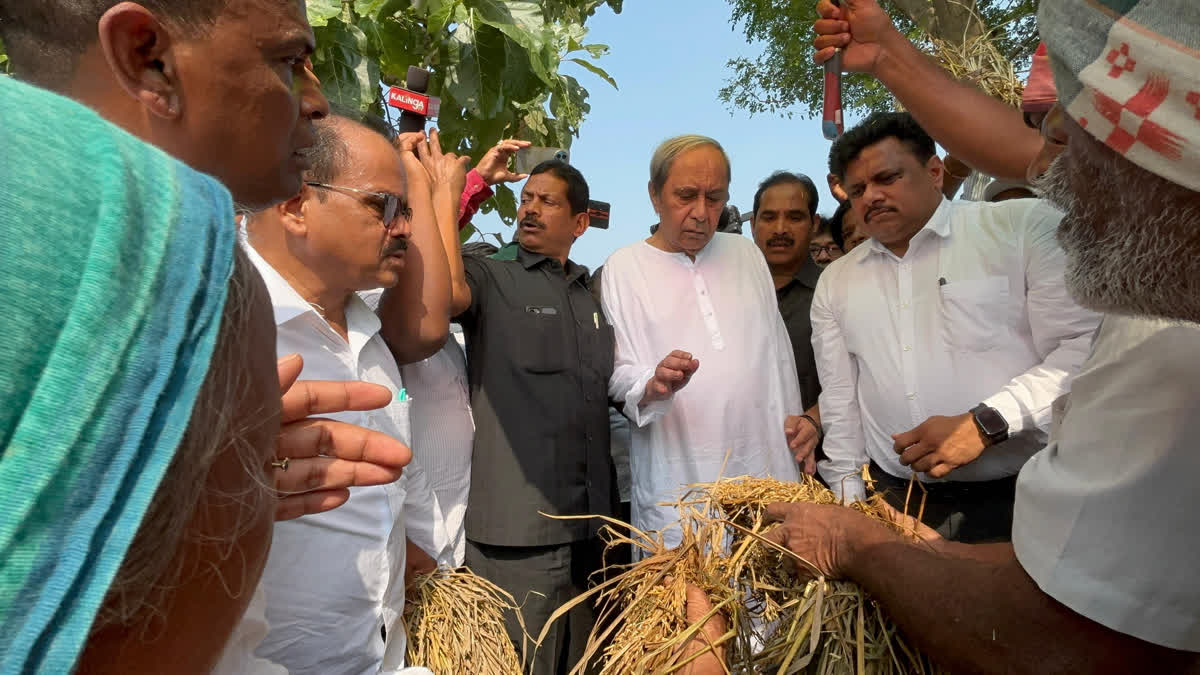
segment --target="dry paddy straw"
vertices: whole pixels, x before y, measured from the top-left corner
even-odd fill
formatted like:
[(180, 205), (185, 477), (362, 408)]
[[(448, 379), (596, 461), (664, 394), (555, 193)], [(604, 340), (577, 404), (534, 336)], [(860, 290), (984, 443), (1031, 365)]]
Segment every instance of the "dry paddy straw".
[[(798, 673), (883, 675), (940, 672), (905, 639), (874, 601), (853, 583), (817, 578), (806, 582), (792, 573), (793, 564), (806, 565), (790, 552), (762, 538), (775, 524), (766, 522), (765, 507), (772, 502), (838, 503), (832, 492), (807, 476), (795, 484), (760, 478), (742, 477), (689, 486), (689, 491), (679, 502), (682, 544), (667, 550), (658, 534), (640, 532), (622, 523), (606, 529), (612, 543), (632, 543), (647, 556), (618, 574), (575, 601), (597, 601), (602, 617), (589, 641), (589, 654), (598, 654), (603, 675), (627, 675), (676, 672), (705, 652), (693, 641), (704, 621), (687, 621), (684, 600), (688, 583), (704, 590), (730, 630), (707, 647), (725, 646), (729, 673)], [(902, 533), (904, 529), (891, 519), (880, 498), (850, 506)]]
[(409, 594), (403, 619), (407, 637), (407, 660), (409, 666), (424, 666), (439, 675), (474, 673), (486, 675), (509, 675), (523, 672), (522, 663), (505, 629), (504, 612), (509, 611), (520, 613), (511, 596), (490, 582), (464, 568), (456, 570), (441, 568), (418, 579)]

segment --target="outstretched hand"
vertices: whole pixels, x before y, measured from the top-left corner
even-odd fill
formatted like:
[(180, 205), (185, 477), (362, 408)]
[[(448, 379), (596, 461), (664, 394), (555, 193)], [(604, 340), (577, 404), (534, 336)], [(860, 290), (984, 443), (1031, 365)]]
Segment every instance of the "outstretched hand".
[(343, 504), (349, 497), (349, 487), (385, 484), (397, 480), (411, 459), (409, 447), (387, 435), (358, 426), (311, 416), (353, 410), (371, 410), (383, 407), (391, 400), (391, 392), (385, 387), (364, 382), (297, 381), (303, 366), (302, 357), (294, 354), (277, 361), (281, 392), (281, 427), (275, 452), (274, 484), (279, 497), (275, 520), (280, 521), (330, 510)]

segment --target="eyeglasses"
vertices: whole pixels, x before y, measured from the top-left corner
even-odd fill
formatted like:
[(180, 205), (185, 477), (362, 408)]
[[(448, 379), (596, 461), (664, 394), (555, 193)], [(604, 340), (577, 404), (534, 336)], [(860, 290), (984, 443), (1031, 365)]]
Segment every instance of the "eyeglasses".
[(386, 192), (376, 192), (345, 186), (341, 186), (306, 180), (305, 184), (309, 186), (332, 190), (350, 192), (365, 195), (374, 200), (359, 200), (369, 207), (380, 212), (383, 225), (386, 229), (390, 230), (398, 219), (410, 220), (412, 213), (404, 197)]
[(824, 245), (814, 244), (809, 247), (810, 255), (814, 257), (822, 253), (832, 256), (841, 255), (843, 252), (841, 248), (835, 244), (830, 244)]

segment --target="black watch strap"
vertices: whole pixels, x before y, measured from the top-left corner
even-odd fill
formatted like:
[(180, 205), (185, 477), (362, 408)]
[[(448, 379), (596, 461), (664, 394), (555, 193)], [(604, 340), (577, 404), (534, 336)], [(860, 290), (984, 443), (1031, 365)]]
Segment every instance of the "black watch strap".
[(971, 410), (972, 417), (981, 435), (988, 441), (989, 445), (1000, 443), (1008, 439), (1008, 422), (998, 410), (982, 403)]

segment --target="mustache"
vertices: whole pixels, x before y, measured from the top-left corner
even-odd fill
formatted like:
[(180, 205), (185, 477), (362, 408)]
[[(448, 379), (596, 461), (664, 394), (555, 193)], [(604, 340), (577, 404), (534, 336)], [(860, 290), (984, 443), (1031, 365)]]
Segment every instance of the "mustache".
[(766, 243), (768, 247), (777, 245), (786, 246), (791, 246), (795, 244), (795, 239), (789, 234), (777, 234), (768, 239)]
[(867, 211), (864, 215), (863, 221), (868, 223), (878, 214), (890, 212), (895, 212), (895, 209), (889, 206), (878, 206), (880, 207), (875, 207)]
[(524, 226), (535, 227), (539, 229), (546, 230), (546, 225), (540, 221), (535, 218), (527, 218), (524, 220), (520, 221), (519, 225)]
[(398, 237), (391, 244), (386, 245), (380, 257), (387, 257), (407, 250), (409, 242), (407, 237)]

